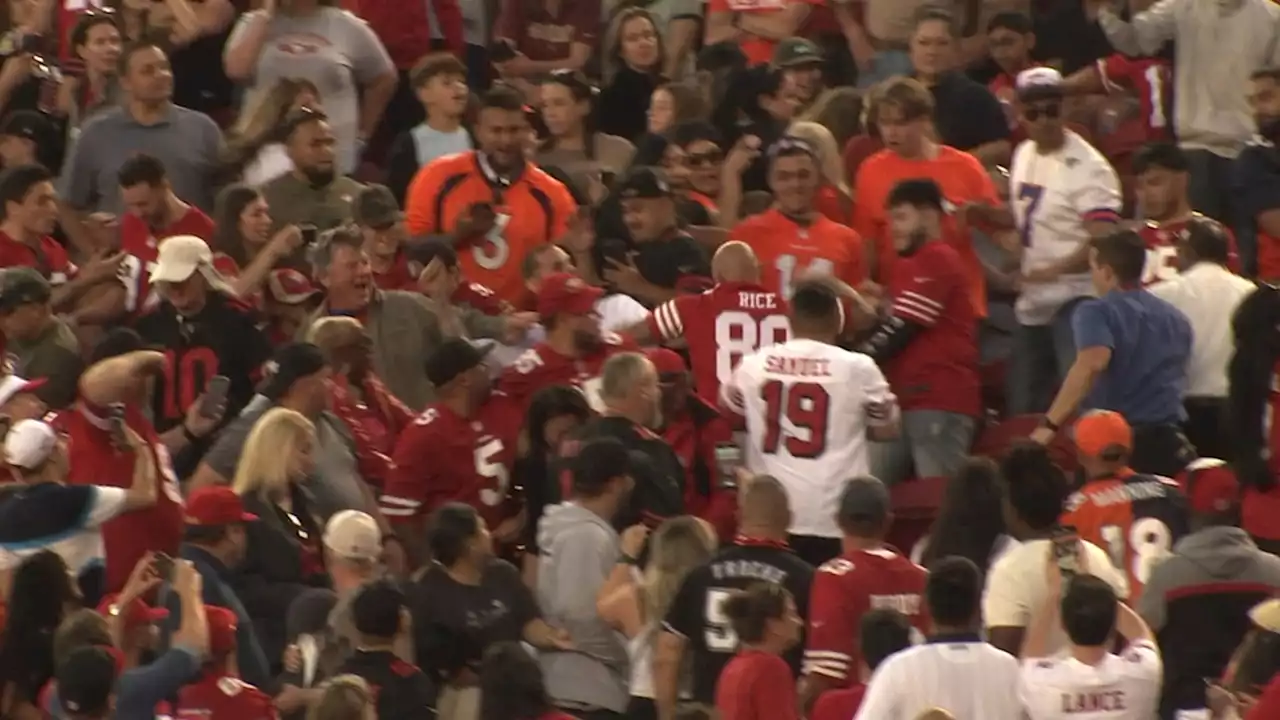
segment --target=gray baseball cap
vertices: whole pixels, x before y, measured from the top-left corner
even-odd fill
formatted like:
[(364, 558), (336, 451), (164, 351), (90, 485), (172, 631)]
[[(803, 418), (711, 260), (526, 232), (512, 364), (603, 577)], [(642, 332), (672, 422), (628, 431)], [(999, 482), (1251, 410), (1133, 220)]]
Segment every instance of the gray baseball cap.
[(881, 480), (873, 476), (859, 476), (848, 481), (842, 491), (839, 504), (838, 519), (841, 524), (852, 522), (882, 521), (888, 517), (891, 510), (891, 499), (888, 489)]

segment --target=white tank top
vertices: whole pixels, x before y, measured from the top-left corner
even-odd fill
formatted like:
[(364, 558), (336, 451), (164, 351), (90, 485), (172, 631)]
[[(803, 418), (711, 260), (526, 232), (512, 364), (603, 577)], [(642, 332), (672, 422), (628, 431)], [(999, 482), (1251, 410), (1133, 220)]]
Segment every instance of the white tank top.
[(630, 696), (651, 699), (655, 698), (652, 670), (653, 647), (659, 625), (656, 621), (645, 625), (638, 635), (628, 640), (627, 649), (630, 662)]

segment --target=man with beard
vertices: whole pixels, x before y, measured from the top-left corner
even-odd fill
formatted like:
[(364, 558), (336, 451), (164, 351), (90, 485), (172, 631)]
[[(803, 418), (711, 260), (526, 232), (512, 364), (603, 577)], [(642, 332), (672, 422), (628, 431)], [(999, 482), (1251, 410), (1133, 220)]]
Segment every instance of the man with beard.
[(515, 89), (501, 86), (493, 88), (482, 97), (474, 131), (480, 149), (439, 158), (422, 168), (414, 179), (404, 201), (410, 235), (447, 236), (459, 252), (464, 277), (492, 289), (501, 300), (518, 305), (523, 293), (521, 261), (532, 248), (561, 239), (578, 208), (566, 186), (526, 160), (523, 146), (529, 131), (522, 97)]
[[(307, 107), (289, 112), (279, 133), (284, 139), (287, 154), (294, 169), (262, 186), (262, 193), (270, 208), (274, 226), (271, 233), (289, 225), (310, 226), (323, 230), (350, 222), (352, 218), (352, 205), (363, 188), (361, 184), (347, 177), (337, 175), (335, 163), (335, 136), (325, 113)], [(297, 265), (304, 260), (299, 254), (290, 265)]]
[[(1179, 274), (1179, 249), (1190, 236), (1190, 225), (1203, 222), (1217, 226), (1217, 222), (1192, 210), (1188, 189), (1190, 164), (1184, 151), (1173, 143), (1159, 142), (1145, 145), (1134, 154), (1131, 168), (1136, 180), (1135, 191), (1137, 202), (1148, 222), (1138, 230), (1147, 246), (1147, 258), (1143, 275), (1143, 284), (1148, 285), (1163, 280), (1171, 280)], [(1229, 265), (1232, 270), (1239, 270), (1235, 239), (1230, 230), (1220, 226), (1229, 244)]]
[(605, 406), (601, 400), (601, 373), (605, 361), (614, 354), (636, 348), (631, 341), (612, 333), (602, 333), (595, 303), (604, 294), (603, 290), (589, 285), (578, 276), (559, 272), (544, 279), (537, 295), (537, 310), (546, 331), (546, 339), (521, 355), (499, 378), (498, 387), (520, 408), (524, 408), (537, 390), (550, 385), (567, 384), (581, 388), (594, 409), (601, 410)]
[(1256, 231), (1256, 255), (1250, 256), (1248, 251), (1242, 261), (1246, 275), (1269, 281), (1280, 279), (1280, 153), (1275, 146), (1280, 137), (1280, 67), (1258, 70), (1252, 76), (1249, 97), (1258, 132), (1236, 159), (1232, 174), (1232, 194), (1243, 218)]

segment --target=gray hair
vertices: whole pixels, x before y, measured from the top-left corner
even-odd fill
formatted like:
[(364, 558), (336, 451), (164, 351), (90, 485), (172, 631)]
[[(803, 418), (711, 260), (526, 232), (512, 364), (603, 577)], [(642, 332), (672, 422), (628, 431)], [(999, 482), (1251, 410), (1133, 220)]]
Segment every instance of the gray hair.
[(601, 384), (600, 397), (607, 399), (621, 399), (630, 391), (640, 377), (651, 364), (644, 354), (636, 352), (624, 352), (612, 356), (604, 364), (601, 373)]
[(332, 264), (335, 248), (341, 246), (346, 246), (358, 250), (363, 247), (363, 236), (359, 228), (353, 225), (344, 225), (319, 233), (316, 241), (307, 251), (307, 258), (312, 267), (313, 277), (319, 277), (324, 275)]

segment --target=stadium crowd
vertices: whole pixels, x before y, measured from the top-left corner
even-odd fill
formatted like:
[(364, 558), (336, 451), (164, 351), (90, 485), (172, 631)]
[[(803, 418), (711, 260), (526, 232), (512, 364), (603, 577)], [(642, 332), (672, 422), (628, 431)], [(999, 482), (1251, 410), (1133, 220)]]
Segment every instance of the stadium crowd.
[(1280, 441), (1280, 71), (1280, 2), (1252, 0), (4, 0), (0, 21), (0, 432), (6, 481), (0, 484), (0, 717), (15, 720), (369, 720), (696, 720), (1274, 720), (1280, 717)]

